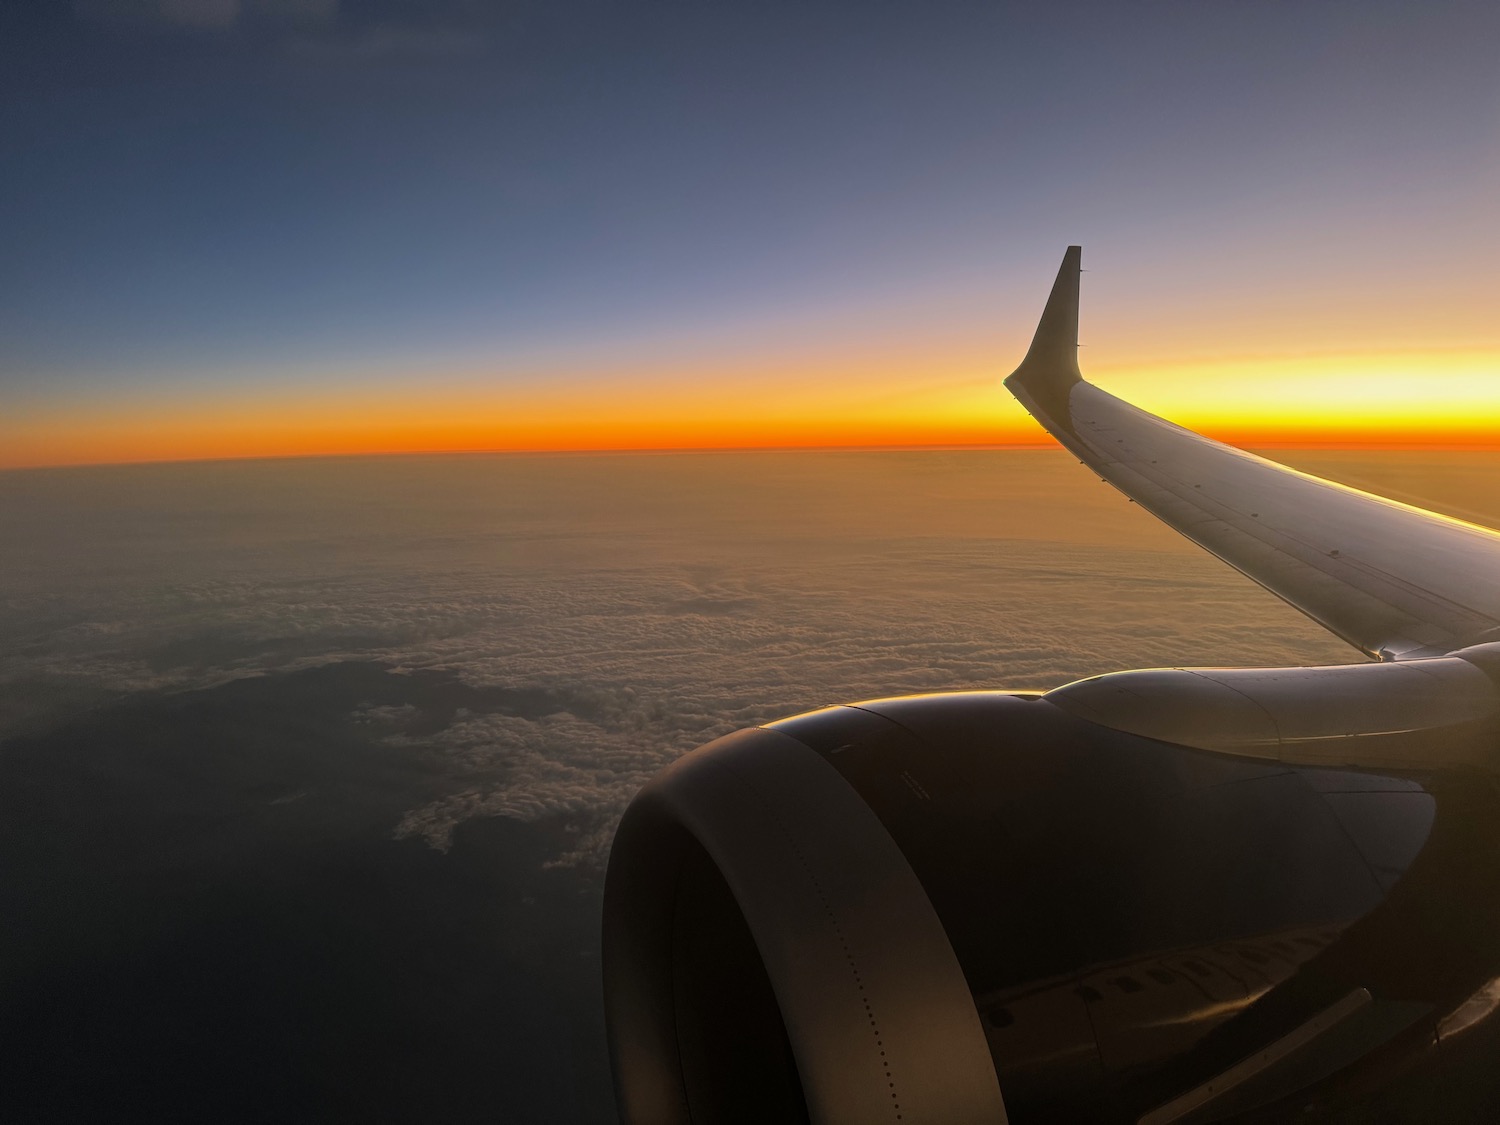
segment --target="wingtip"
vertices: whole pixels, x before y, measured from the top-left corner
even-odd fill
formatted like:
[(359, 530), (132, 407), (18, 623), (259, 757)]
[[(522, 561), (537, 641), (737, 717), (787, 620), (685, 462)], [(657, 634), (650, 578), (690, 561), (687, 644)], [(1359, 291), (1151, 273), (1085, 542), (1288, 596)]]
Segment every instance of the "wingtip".
[(1017, 373), (1030, 368), (1044, 368), (1053, 372), (1069, 374), (1075, 379), (1080, 377), (1077, 361), (1079, 298), (1079, 282), (1081, 271), (1081, 246), (1070, 244), (1065, 253), (1027, 354), (1018, 368)]
[(1079, 281), (1081, 270), (1081, 245), (1069, 245), (1066, 250), (1028, 352), (1018, 367), (1005, 381), (1005, 386), (1030, 407), (1028, 401), (1045, 402), (1065, 394), (1070, 387), (1082, 379), (1077, 357), (1078, 333)]

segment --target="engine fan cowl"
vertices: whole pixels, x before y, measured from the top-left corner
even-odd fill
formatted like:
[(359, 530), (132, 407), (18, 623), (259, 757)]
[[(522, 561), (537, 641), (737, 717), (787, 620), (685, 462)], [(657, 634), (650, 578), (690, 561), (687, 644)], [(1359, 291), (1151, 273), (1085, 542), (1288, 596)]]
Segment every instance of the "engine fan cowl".
[(618, 1096), (625, 1121), (659, 1124), (726, 1120), (838, 1122), (1005, 1122), (1005, 1112), (983, 1030), (958, 961), (917, 877), (877, 817), (826, 759), (786, 733), (760, 729), (729, 735), (686, 756), (647, 786), (630, 806), (617, 833), (606, 882), (604, 960), (606, 1013)]

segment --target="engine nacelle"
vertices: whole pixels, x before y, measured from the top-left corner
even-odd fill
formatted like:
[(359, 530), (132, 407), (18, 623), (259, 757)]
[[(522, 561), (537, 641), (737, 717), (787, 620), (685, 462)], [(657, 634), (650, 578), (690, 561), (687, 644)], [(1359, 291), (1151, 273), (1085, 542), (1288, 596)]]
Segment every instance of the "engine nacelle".
[[(1229, 758), (1099, 727), (1032, 695), (992, 692), (886, 700), (811, 713), (723, 738), (684, 757), (645, 787), (624, 815), (609, 862), (604, 917), (605, 1003), (617, 1092), (624, 1120), (655, 1125), (733, 1121), (880, 1122), (1209, 1121), (1263, 1106), (1346, 1106), (1380, 1086), (1394, 1052), (1420, 1071), (1478, 1037), (1441, 1042), (1500, 969), (1500, 921), (1479, 919), (1454, 879), (1479, 887), (1500, 872), (1500, 848), (1476, 866), (1470, 834), (1496, 822), (1496, 800), (1434, 778), (1335, 771)], [(1413, 956), (1446, 958), (1440, 983), (1414, 985)], [(1446, 791), (1456, 812), (1436, 817)]]

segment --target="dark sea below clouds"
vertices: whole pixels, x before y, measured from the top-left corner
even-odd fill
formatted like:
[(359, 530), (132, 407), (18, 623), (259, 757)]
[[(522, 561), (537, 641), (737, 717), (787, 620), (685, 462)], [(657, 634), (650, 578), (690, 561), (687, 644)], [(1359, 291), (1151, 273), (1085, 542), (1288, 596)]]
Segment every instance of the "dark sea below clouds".
[[(1160, 526), (1057, 450), (356, 458), (0, 472), (0, 1058), (0, 1121), (612, 1122), (614, 1113), (599, 997), (599, 908), (610, 832), (624, 804), (647, 778), (687, 749), (737, 728), (833, 702), (929, 690), (1045, 687), (1119, 667), (1347, 662), (1358, 656), (1284, 605)], [(1294, 451), (1278, 455), (1300, 468), (1490, 525), (1500, 522), (1500, 454)]]

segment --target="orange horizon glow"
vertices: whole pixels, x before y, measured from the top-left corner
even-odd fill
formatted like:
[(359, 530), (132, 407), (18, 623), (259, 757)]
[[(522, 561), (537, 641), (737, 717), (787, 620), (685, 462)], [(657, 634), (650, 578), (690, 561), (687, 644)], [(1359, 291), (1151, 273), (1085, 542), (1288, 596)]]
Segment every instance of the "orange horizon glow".
[[(427, 444), (416, 438), (382, 444), (375, 441), (350, 440), (342, 444), (263, 441), (225, 444), (209, 437), (161, 452), (133, 446), (99, 447), (94, 454), (67, 459), (0, 464), (0, 472), (136, 465), (358, 457), (525, 455), (654, 455), (739, 452), (843, 452), (947, 450), (1055, 450), (1061, 447), (1047, 434), (921, 436), (902, 433), (889, 435), (855, 434), (833, 439), (797, 441), (749, 436), (727, 438), (716, 444), (689, 441), (633, 444), (533, 444), (529, 445)], [(1229, 445), (1248, 450), (1447, 451), (1500, 452), (1500, 438), (1493, 429), (1409, 432), (1326, 430), (1239, 430), (1189, 424), (1189, 428)]]
[[(609, 379), (551, 380), (498, 388), (482, 373), (391, 379), (342, 392), (317, 383), (258, 395), (243, 389), (185, 401), (159, 391), (155, 401), (100, 402), (19, 410), (0, 419), (0, 469), (96, 464), (382, 454), (663, 452), (692, 450), (1046, 447), (1055, 444), (1004, 391), (990, 359), (972, 353), (920, 365), (909, 355), (764, 369), (749, 364), (705, 378), (690, 371), (612, 373)], [(1485, 350), (1132, 362), (1103, 366), (1087, 375), (1121, 397), (1230, 444), (1255, 447), (1500, 448), (1500, 353)]]

